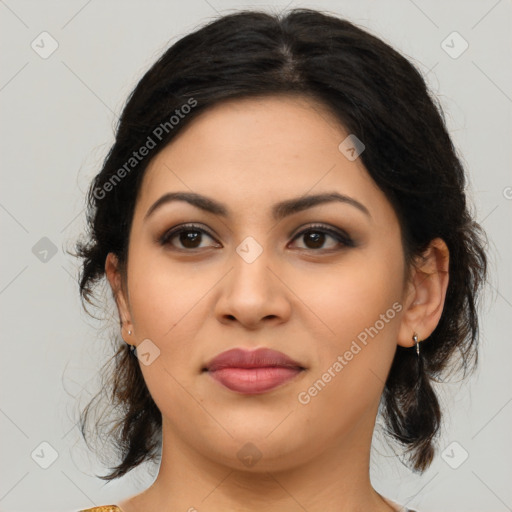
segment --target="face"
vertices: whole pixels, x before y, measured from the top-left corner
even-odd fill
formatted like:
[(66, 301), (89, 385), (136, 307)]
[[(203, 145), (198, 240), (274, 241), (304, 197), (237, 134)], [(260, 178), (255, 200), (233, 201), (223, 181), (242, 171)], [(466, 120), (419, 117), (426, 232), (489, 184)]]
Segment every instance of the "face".
[[(215, 106), (196, 119), (151, 161), (142, 184), (131, 228), (125, 286), (120, 303), (121, 314), (133, 332), (129, 341), (139, 346), (146, 360), (140, 363), (147, 386), (163, 416), (164, 436), (189, 446), (206, 457), (240, 469), (240, 457), (251, 442), (263, 456), (254, 470), (284, 469), (308, 460), (328, 449), (343, 450), (348, 440), (370, 435), (382, 389), (394, 355), (405, 305), (404, 260), (399, 222), (388, 200), (370, 177), (359, 158), (350, 158), (338, 148), (348, 135), (323, 106), (299, 97), (269, 97), (231, 101)], [(294, 363), (272, 368), (230, 368), (220, 378), (209, 364), (216, 356), (235, 348), (251, 351), (262, 348), (278, 351)], [(179, 193), (201, 195), (203, 208), (182, 198), (162, 200), (167, 194)]]

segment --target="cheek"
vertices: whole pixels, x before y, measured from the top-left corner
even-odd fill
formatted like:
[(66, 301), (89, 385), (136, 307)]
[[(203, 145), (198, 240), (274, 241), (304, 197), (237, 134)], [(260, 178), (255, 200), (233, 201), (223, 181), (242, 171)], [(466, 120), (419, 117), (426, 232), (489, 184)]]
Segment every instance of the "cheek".
[(387, 267), (379, 266), (363, 266), (351, 268), (349, 272), (340, 275), (335, 290), (331, 284), (331, 293), (326, 295), (323, 306), (325, 311), (329, 311), (329, 319), (333, 324), (333, 330), (344, 338), (348, 336), (353, 337), (374, 324), (397, 301), (401, 299), (401, 282), (400, 275), (390, 271)]
[(368, 407), (378, 401), (395, 352), (402, 308), (403, 264), (399, 245), (397, 252), (391, 247), (379, 254), (374, 250), (355, 254), (326, 277), (308, 278), (301, 292), (305, 294), (308, 287), (314, 286), (314, 292), (309, 294), (308, 305), (314, 311), (318, 311), (321, 319), (329, 328), (329, 335), (317, 341), (317, 360), (310, 377), (301, 389), (305, 394), (301, 403), (306, 402), (311, 414), (332, 416), (333, 425), (342, 426), (337, 415), (342, 411), (349, 416), (363, 414)]
[[(391, 246), (379, 252), (372, 248), (354, 251), (336, 265), (302, 273), (301, 279), (297, 279), (297, 284), (294, 288), (310, 310), (318, 314), (318, 318), (326, 327), (327, 338), (334, 350), (343, 349), (344, 345), (378, 322), (377, 326), (383, 335), (397, 329), (397, 310), (401, 308), (392, 304), (401, 302), (403, 285), (403, 260), (399, 246), (396, 251)], [(383, 329), (382, 320), (386, 324)], [(384, 314), (384, 321), (380, 318)]]
[(143, 249), (138, 251), (134, 251), (128, 268), (131, 311), (138, 338), (142, 336), (157, 340), (164, 340), (172, 336), (175, 330), (185, 323), (190, 314), (194, 314), (195, 308), (207, 294), (213, 283), (210, 283), (204, 272), (199, 272), (189, 266), (185, 267), (173, 261), (163, 253)]
[(219, 267), (213, 267), (209, 270), (174, 261), (167, 255), (151, 248), (137, 247), (130, 256), (128, 272), (131, 310), (135, 333), (138, 341), (149, 339), (158, 347), (159, 355), (151, 365), (141, 367), (148, 388), (159, 408), (172, 414), (168, 407), (177, 405), (190, 413), (199, 413), (190, 402), (190, 396), (183, 389), (194, 389), (208, 350), (204, 343), (208, 338), (208, 334), (204, 332), (206, 326), (205, 322), (212, 315), (211, 290), (219, 280)]

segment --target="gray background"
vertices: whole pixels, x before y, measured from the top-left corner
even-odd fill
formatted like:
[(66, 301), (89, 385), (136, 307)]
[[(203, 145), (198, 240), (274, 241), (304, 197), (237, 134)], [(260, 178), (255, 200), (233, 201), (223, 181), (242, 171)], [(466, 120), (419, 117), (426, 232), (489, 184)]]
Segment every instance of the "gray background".
[[(108, 503), (141, 490), (151, 483), (155, 471), (145, 466), (123, 480), (106, 485), (94, 476), (102, 467), (85, 446), (76, 427), (76, 413), (96, 389), (98, 370), (108, 351), (108, 331), (98, 331), (99, 323), (82, 313), (76, 282), (77, 262), (66, 253), (84, 226), (84, 193), (113, 140), (115, 120), (135, 82), (169, 44), (220, 13), (243, 7), (259, 7), (276, 11), (286, 7), (306, 6), (330, 10), (372, 30), (412, 59), (422, 71), (445, 109), (447, 123), (470, 175), (470, 192), (478, 219), (487, 231), (491, 245), (491, 278), (483, 305), (480, 368), (470, 380), (443, 385), (441, 392), (446, 412), (439, 457), (423, 476), (414, 475), (399, 463), (376, 429), (376, 446), (372, 460), (372, 481), (380, 493), (423, 512), (512, 511), (511, 474), (511, 443), (512, 393), (510, 365), (512, 350), (510, 340), (512, 309), (510, 220), (512, 207), (511, 146), (511, 2), (506, 0), (456, 1), (341, 1), (249, 3), (224, 0), (154, 1), (0, 1), (2, 51), (0, 73), (2, 187), (0, 194), (0, 218), (2, 233), (2, 257), (0, 295), (2, 343), (0, 401), (0, 511), (73, 511), (82, 507)], [(449, 34), (456, 30), (470, 47), (455, 59), (464, 41)], [(48, 56), (52, 41), (45, 31), (59, 44), (55, 52)], [(58, 457), (46, 470), (39, 466), (51, 463), (54, 449)]]

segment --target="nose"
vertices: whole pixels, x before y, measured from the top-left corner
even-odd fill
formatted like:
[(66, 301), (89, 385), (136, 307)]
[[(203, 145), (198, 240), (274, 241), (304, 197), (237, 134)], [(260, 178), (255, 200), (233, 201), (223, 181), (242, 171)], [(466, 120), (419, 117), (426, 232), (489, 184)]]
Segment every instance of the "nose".
[(215, 314), (220, 323), (231, 324), (239, 323), (246, 329), (255, 330), (268, 325), (278, 325), (287, 321), (291, 314), (291, 302), (290, 291), (283, 282), (276, 263), (264, 252), (251, 263), (234, 251), (232, 259), (232, 269), (222, 281), (220, 295), (215, 306)]

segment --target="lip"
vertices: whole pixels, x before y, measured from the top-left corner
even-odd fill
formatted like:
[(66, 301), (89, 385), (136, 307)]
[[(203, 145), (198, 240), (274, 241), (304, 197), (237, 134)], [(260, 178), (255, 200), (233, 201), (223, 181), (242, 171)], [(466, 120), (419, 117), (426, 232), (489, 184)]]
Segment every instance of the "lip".
[(203, 369), (215, 380), (230, 390), (244, 394), (259, 394), (267, 392), (287, 382), (305, 370), (300, 363), (280, 352), (271, 349), (263, 348), (249, 351), (245, 349), (235, 348), (224, 352), (212, 359)]

